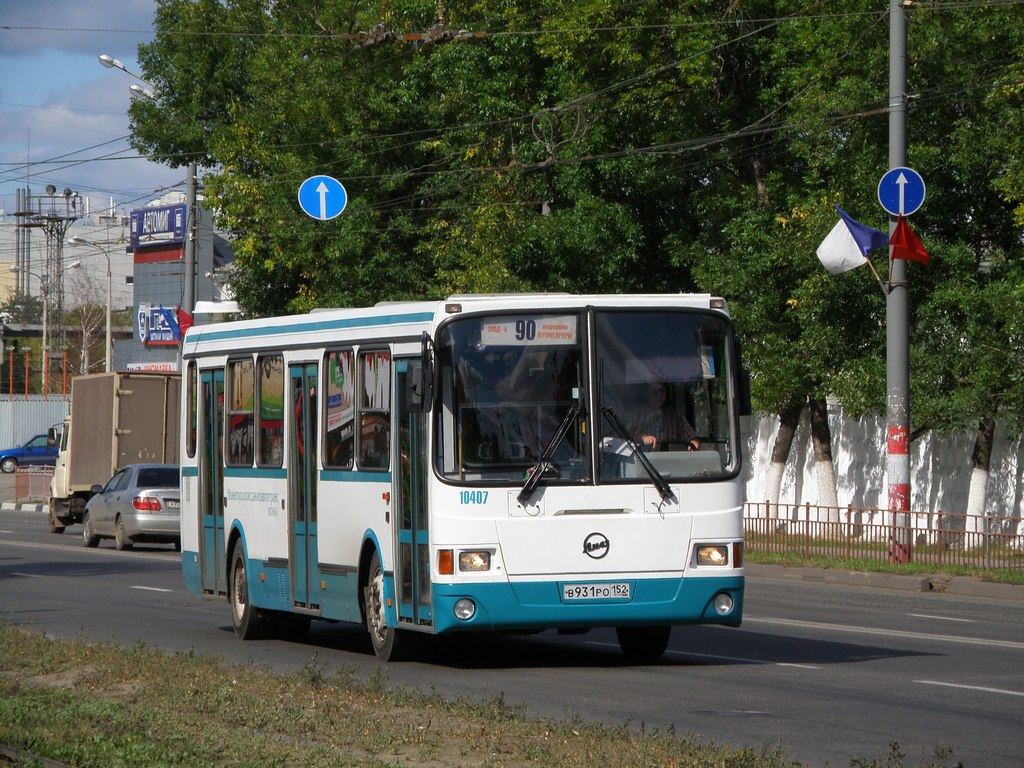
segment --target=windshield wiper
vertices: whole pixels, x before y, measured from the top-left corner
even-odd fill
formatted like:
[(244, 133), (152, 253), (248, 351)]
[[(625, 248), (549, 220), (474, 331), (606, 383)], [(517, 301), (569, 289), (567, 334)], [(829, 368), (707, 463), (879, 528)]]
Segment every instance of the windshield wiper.
[(531, 470), (522, 489), (517, 496), (517, 500), (524, 508), (543, 476), (544, 472), (550, 464), (551, 458), (555, 450), (567, 434), (570, 427), (583, 410), (583, 401), (578, 401), (570, 407), (556, 431), (542, 452), (537, 463)]
[(615, 432), (630, 448), (653, 482), (664, 501), (676, 498), (668, 481), (653, 465), (645, 452), (636, 442), (630, 434), (621, 420), (611, 407), (603, 407), (602, 410)]

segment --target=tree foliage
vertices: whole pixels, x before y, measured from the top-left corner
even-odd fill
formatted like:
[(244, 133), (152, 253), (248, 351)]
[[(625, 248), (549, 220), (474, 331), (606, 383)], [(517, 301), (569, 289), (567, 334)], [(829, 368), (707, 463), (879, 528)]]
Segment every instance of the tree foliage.
[[(759, 408), (778, 412), (817, 397), (837, 396), (855, 413), (884, 409), (885, 297), (868, 270), (828, 276), (813, 253), (837, 219), (834, 204), (877, 229), (887, 225), (874, 193), (888, 162), (888, 12), (868, 0), (836, 0), (827, 4), (774, 0), (681, 0), (620, 4), (566, 0), (482, 0), (450, 6), (424, 0), (349, 3), (338, 0), (157, 0), (156, 38), (139, 49), (143, 73), (158, 89), (158, 101), (132, 105), (134, 145), (175, 167), (197, 159), (220, 224), (234, 233), (236, 296), (253, 315), (471, 291), (708, 291), (727, 297), (742, 335)], [(977, 7), (916, 5), (908, 9), (908, 159), (928, 181), (928, 201), (912, 222), (934, 257), (928, 268), (911, 265), (913, 418), (942, 429), (971, 425), (996, 401), (1024, 413), (1021, 320), (1022, 287), (1024, 22), (1019, 4), (994, 3)], [(313, 221), (299, 211), (295, 193), (303, 178), (322, 173), (341, 179), (349, 193), (348, 209), (332, 222)], [(888, 273), (883, 253), (875, 258), (884, 283)]]

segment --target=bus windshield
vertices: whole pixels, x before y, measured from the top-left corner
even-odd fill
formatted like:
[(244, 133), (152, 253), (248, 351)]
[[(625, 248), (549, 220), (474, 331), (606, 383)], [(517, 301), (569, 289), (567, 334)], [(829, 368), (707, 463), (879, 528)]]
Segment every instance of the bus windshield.
[[(582, 397), (582, 338), (580, 314), (524, 314), (461, 318), (447, 325), (438, 338), (443, 408), (438, 436), (441, 471), (448, 478), (471, 481), (523, 481), (523, 476), (537, 463), (566, 417)], [(579, 426), (584, 414), (578, 413), (576, 421), (550, 450), (550, 473), (564, 479), (582, 480), (589, 476)]]
[(731, 336), (726, 320), (713, 314), (672, 311), (598, 312), (595, 319), (595, 360), (599, 406), (595, 420), (599, 442), (599, 481), (614, 482), (648, 478), (636, 454), (642, 450), (658, 473), (670, 481), (682, 479), (703, 479), (736, 471), (735, 420), (731, 406)]
[[(711, 313), (667, 310), (606, 310), (583, 312), (525, 313), (459, 317), (439, 330), (437, 341), (440, 393), (436, 438), (438, 470), (446, 479), (471, 483), (520, 484), (533, 473), (545, 484), (593, 482), (607, 483), (650, 482), (650, 464), (669, 481), (727, 475), (736, 469), (734, 415), (730, 405), (730, 329), (727, 319)], [(636, 455), (642, 450), (650, 461), (645, 463)]]

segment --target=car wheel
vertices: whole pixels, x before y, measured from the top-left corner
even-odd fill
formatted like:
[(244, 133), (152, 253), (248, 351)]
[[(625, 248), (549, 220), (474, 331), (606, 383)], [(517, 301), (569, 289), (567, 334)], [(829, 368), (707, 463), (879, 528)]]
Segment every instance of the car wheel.
[(18, 464), (16, 459), (8, 457), (3, 459), (0, 463), (0, 470), (4, 473), (13, 473), (16, 471)]
[(132, 540), (128, 537), (123, 520), (123, 519), (119, 517), (116, 522), (115, 535), (115, 548), (118, 550), (127, 550), (132, 548)]
[(366, 625), (376, 657), (384, 661), (397, 661), (406, 656), (409, 649), (410, 639), (406, 633), (393, 627), (388, 626), (385, 609), (385, 596), (383, 574), (378, 555), (375, 551), (370, 563), (369, 580), (364, 589), (364, 596)]
[(253, 606), (249, 600), (244, 545), (240, 539), (233, 549), (229, 574), (228, 591), (228, 599), (231, 607), (233, 627), (236, 634), (242, 640), (261, 639), (268, 636), (271, 625), (264, 612)]
[(99, 543), (99, 537), (94, 534), (92, 521), (90, 515), (86, 513), (83, 519), (83, 529), (82, 534), (84, 546), (91, 548), (97, 547)]

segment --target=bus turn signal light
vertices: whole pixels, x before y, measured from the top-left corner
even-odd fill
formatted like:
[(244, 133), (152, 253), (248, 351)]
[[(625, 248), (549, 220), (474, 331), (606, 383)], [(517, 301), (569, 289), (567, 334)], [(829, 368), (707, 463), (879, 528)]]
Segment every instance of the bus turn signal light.
[(443, 549), (438, 551), (438, 573), (441, 575), (454, 575), (454, 562), (453, 551), (449, 549)]

